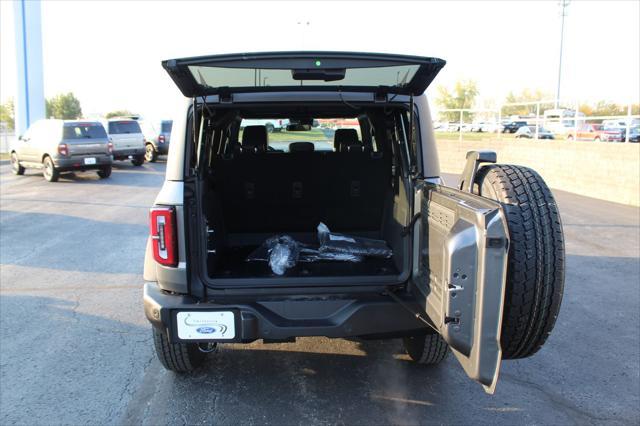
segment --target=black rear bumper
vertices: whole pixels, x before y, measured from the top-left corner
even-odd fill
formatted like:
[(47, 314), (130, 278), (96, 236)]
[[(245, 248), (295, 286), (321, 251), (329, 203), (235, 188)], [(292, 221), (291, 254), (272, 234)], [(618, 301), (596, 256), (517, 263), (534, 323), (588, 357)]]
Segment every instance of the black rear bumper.
[[(170, 294), (162, 291), (153, 283), (146, 283), (144, 287), (144, 308), (146, 317), (153, 325), (166, 333), (172, 342), (177, 342), (176, 314), (180, 311), (231, 311), (235, 313), (236, 338), (232, 340), (217, 340), (221, 342), (250, 342), (258, 339), (277, 340), (289, 340), (296, 337), (309, 336), (343, 337), (404, 335), (426, 331), (428, 327), (405, 308), (387, 296), (373, 294), (365, 296), (315, 296), (293, 297), (225, 303), (200, 303), (189, 296)], [(418, 305), (408, 297), (406, 303), (418, 310)]]

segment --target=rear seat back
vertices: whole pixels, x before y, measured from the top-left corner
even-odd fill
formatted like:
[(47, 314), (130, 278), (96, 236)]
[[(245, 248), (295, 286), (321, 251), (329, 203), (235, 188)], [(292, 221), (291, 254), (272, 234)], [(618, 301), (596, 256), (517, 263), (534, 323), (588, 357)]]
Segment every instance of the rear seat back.
[(264, 152), (267, 150), (268, 142), (268, 132), (266, 126), (262, 125), (254, 125), (250, 126), (246, 126), (243, 131), (242, 138), (242, 152)]
[(391, 180), (391, 163), (388, 158), (363, 152), (323, 152), (299, 151), (290, 153), (271, 152), (254, 155), (236, 155), (233, 159), (217, 158), (213, 171), (215, 190), (220, 192), (226, 231), (232, 233), (264, 232), (268, 233), (287, 232), (312, 232), (321, 220), (333, 230), (375, 230), (381, 227), (385, 199)]

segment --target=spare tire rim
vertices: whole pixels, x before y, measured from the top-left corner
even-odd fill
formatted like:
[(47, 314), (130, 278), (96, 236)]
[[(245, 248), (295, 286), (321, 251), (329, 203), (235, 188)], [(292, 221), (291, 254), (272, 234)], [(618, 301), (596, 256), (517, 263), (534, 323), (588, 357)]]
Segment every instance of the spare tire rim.
[(50, 177), (52, 174), (52, 168), (51, 161), (48, 159), (46, 159), (44, 165), (44, 175)]

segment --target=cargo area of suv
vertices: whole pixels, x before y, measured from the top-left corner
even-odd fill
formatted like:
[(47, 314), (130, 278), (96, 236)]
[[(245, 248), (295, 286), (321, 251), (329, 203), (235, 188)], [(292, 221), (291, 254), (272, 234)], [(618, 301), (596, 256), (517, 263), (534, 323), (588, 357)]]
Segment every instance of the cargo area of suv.
[[(287, 279), (295, 278), (297, 282), (331, 279), (331, 283), (379, 283), (392, 284), (406, 280), (409, 263), (407, 257), (409, 240), (405, 228), (411, 219), (410, 200), (402, 174), (401, 154), (410, 155), (407, 148), (410, 115), (405, 108), (385, 109), (373, 106), (325, 105), (314, 108), (275, 104), (255, 110), (205, 111), (204, 115), (221, 116), (219, 120), (204, 118), (200, 161), (206, 163), (201, 191), (201, 209), (204, 214), (201, 231), (206, 249), (206, 270), (211, 284), (231, 285), (250, 282), (254, 278), (273, 279), (272, 285), (285, 284)], [(326, 224), (331, 231), (356, 237), (384, 240), (393, 253), (390, 258), (366, 257), (360, 262), (330, 260), (298, 263), (282, 276), (275, 275), (267, 262), (247, 261), (248, 256), (269, 238), (278, 235), (288, 235), (300, 243), (313, 248), (318, 246), (317, 228), (320, 223)], [(287, 131), (273, 134), (261, 125), (241, 126), (242, 120), (266, 117), (281, 117), (301, 124), (289, 125)]]

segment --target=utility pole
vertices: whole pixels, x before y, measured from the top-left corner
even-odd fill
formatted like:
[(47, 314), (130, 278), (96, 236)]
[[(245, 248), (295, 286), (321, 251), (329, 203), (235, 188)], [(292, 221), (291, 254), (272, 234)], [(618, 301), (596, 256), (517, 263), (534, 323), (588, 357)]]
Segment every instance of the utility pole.
[(557, 83), (557, 90), (555, 102), (555, 109), (559, 108), (561, 81), (562, 62), (563, 52), (564, 27), (564, 23), (566, 14), (566, 9), (570, 2), (570, 0), (560, 0), (558, 3), (561, 9), (560, 11), (561, 19), (560, 49), (559, 58), (558, 78)]

